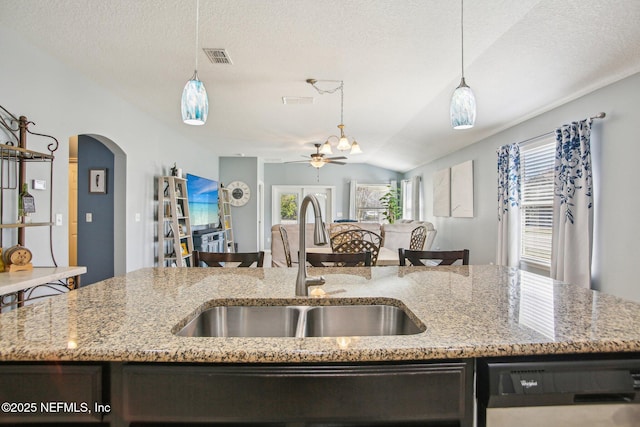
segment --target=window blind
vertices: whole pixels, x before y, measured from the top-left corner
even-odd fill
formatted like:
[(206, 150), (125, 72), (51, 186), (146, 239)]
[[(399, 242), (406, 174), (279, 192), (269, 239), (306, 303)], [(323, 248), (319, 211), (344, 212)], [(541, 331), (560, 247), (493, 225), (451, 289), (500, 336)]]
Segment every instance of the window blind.
[(552, 240), (552, 226), (555, 141), (554, 136), (548, 136), (541, 139), (522, 146), (520, 150), (521, 158), (522, 187), (521, 222), (521, 260), (545, 267), (550, 267)]

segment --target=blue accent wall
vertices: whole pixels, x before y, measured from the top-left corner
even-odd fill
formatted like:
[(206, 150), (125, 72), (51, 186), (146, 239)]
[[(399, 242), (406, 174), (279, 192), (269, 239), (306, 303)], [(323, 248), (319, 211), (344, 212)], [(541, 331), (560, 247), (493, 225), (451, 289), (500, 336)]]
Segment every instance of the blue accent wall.
[[(87, 267), (87, 273), (81, 277), (81, 284), (86, 285), (115, 276), (114, 274), (114, 154), (100, 142), (88, 136), (80, 135), (78, 139), (78, 245), (77, 249), (78, 265)], [(89, 169), (102, 168), (107, 169), (107, 194), (89, 194)], [(86, 213), (92, 213), (92, 222), (86, 222)]]

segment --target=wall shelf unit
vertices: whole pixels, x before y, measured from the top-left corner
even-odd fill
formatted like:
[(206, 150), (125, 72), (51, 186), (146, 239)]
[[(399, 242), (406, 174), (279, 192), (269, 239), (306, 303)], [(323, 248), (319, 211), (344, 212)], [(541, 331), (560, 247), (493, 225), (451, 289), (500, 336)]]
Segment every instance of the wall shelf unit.
[(158, 177), (158, 267), (192, 267), (193, 238), (191, 228), (186, 179), (173, 176)]
[[(39, 152), (16, 146), (5, 144), (0, 144), (0, 205), (2, 208), (2, 215), (0, 215), (0, 229), (21, 229), (29, 227), (52, 226), (51, 216), (51, 208), (48, 222), (26, 222), (26, 217), (19, 217), (17, 210), (15, 214), (7, 212), (13, 208), (13, 204), (5, 202), (5, 192), (9, 192), (11, 199), (17, 199), (18, 195), (26, 182), (26, 163), (33, 162), (42, 162), (49, 163), (51, 171), (54, 158), (53, 151), (49, 154)], [(18, 230), (17, 244), (24, 245), (24, 231)], [(24, 125), (25, 129), (29, 122), (24, 119)], [(4, 222), (7, 217), (9, 222)], [(4, 209), (7, 205), (12, 206)], [(54, 149), (57, 149), (57, 144)]]
[[(52, 136), (31, 131), (29, 127), (35, 124), (23, 116), (17, 117), (0, 105), (0, 196), (0, 245), (5, 249), (3, 253), (9, 257), (11, 252), (20, 251), (29, 253), (29, 261), (4, 266), (7, 271), (19, 271), (20, 275), (2, 274), (2, 295), (0, 295), (0, 311), (22, 306), (27, 301), (43, 298), (77, 288), (79, 284), (79, 275), (86, 272), (86, 267), (58, 267), (53, 250), (53, 170), (54, 153), (59, 147), (58, 140)], [(49, 227), (48, 246), (53, 267), (32, 266), (31, 253), (26, 242), (26, 229), (35, 227)], [(27, 148), (27, 135), (37, 136), (40, 143), (45, 137), (46, 152), (32, 150)], [(35, 197), (28, 193), (29, 187), (28, 177), (37, 179), (49, 184), (39, 186)], [(43, 248), (46, 241), (41, 237), (37, 237), (37, 248)]]
[[(25, 247), (25, 229), (32, 227), (53, 227), (53, 220), (52, 198), (53, 192), (53, 170), (54, 152), (58, 149), (59, 144), (56, 138), (45, 134), (32, 132), (29, 128), (33, 123), (24, 116), (17, 117), (0, 105), (0, 135), (3, 139), (0, 145), (0, 246), (17, 244)], [(41, 174), (47, 173), (49, 178), (48, 198), (38, 197), (38, 209), (36, 215), (29, 215), (35, 212), (35, 205), (33, 210), (20, 211), (18, 201), (21, 197), (22, 189), (28, 189), (27, 170), (27, 164), (40, 163), (45, 164), (44, 169), (38, 167), (34, 168)], [(45, 147), (48, 152), (35, 151), (27, 148), (27, 135), (32, 135), (50, 140)], [(48, 203), (48, 215), (42, 215), (46, 210), (41, 207), (46, 199)], [(53, 263), (56, 264), (52, 248), (49, 244)], [(10, 230), (18, 230), (15, 234)], [(31, 200), (35, 199), (29, 195)], [(4, 139), (5, 134), (8, 139)]]

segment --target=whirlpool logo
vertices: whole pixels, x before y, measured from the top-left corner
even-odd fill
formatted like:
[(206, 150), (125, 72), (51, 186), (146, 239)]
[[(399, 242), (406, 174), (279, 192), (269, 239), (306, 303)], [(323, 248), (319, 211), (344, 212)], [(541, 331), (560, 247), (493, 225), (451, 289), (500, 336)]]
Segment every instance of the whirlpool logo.
[(527, 389), (538, 386), (538, 382), (535, 380), (526, 380), (522, 379), (524, 380), (520, 380), (520, 383), (523, 388)]

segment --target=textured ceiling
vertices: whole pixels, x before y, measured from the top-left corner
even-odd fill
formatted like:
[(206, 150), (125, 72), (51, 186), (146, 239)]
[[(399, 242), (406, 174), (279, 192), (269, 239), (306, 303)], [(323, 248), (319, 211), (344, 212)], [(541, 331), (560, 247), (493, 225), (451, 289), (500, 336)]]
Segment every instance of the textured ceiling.
[[(614, 81), (640, 71), (640, 0), (466, 0), (465, 5), (465, 75), (476, 96), (479, 110), (475, 129), (454, 132), (449, 126), (449, 99), (460, 79), (460, 2), (443, 0), (200, 0), (200, 48), (226, 48), (233, 65), (212, 65), (202, 50), (198, 51), (198, 72), (210, 96), (209, 118), (205, 126), (191, 127), (181, 123), (179, 102), (183, 86), (195, 69), (195, 0), (0, 0), (0, 25), (11, 27), (38, 47), (192, 139), (215, 147), (220, 156), (244, 155), (261, 157), (268, 161), (298, 160), (313, 151), (313, 145), (336, 133), (340, 117), (340, 95), (319, 95), (305, 79), (344, 80), (344, 119), (346, 133), (359, 141), (365, 154), (350, 157), (349, 162), (362, 162), (404, 172)], [(313, 96), (316, 101), (310, 105), (282, 105), (282, 96)]]

